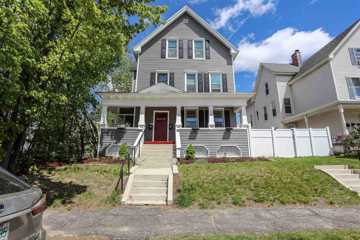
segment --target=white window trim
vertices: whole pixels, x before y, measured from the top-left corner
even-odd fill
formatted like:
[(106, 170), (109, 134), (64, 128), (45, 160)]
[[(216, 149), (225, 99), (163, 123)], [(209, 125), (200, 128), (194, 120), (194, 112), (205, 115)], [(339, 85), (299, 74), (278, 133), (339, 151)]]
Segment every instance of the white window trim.
[(355, 50), (359, 49), (360, 49), (360, 48), (354, 48), (352, 49), (354, 58), (357, 65), (360, 65), (360, 53), (356, 53), (358, 52)]
[(214, 118), (215, 128), (225, 128), (225, 115), (224, 111), (225, 113), (225, 108), (215, 107), (217, 108), (213, 108), (213, 112), (218, 111), (220, 110), (222, 113), (223, 122), (224, 126), (220, 127), (216, 127), (215, 116), (214, 112), (213, 115), (214, 113)]
[(167, 75), (167, 85), (169, 85), (169, 80), (170, 74), (168, 70), (156, 70), (155, 83), (158, 84), (158, 74), (161, 73), (166, 73)]
[(186, 124), (187, 115), (187, 111), (191, 110), (194, 111), (195, 109), (196, 113), (196, 120), (197, 118), (196, 124), (196, 128), (199, 128), (199, 108), (197, 107), (184, 107), (184, 126), (185, 128), (189, 128), (191, 127), (187, 127)]
[[(170, 38), (168, 39), (166, 39), (166, 59), (178, 59), (179, 57), (179, 40), (175, 38)], [(176, 57), (169, 57), (168, 54), (168, 42), (169, 40), (172, 41), (176, 41)]]
[(195, 74), (195, 83), (196, 87), (195, 92), (198, 92), (198, 72), (196, 71), (185, 71), (184, 75), (185, 81), (185, 92), (187, 92), (187, 74)]
[(222, 77), (222, 73), (218, 71), (211, 71), (213, 72), (209, 72), (209, 86), (210, 84), (209, 89), (211, 93), (212, 91), (212, 79), (211, 75), (214, 74), (220, 74), (220, 92), (223, 92)]
[[(205, 40), (204, 38), (200, 38), (198, 39), (194, 39), (192, 45), (193, 43), (193, 59), (198, 60), (205, 60), (206, 54), (205, 44)], [(195, 52), (195, 41), (202, 41), (203, 43), (203, 57), (199, 58), (196, 57)]]
[[(132, 116), (133, 118), (132, 127), (135, 127), (136, 107), (123, 107), (119, 106), (118, 109), (119, 113), (118, 111), (118, 117), (123, 116)], [(125, 113), (121, 114), (120, 112), (122, 108), (133, 108), (133, 113), (131, 114), (127, 113), (123, 114)]]
[(360, 99), (360, 96), (357, 95), (355, 90), (355, 86), (353, 80), (355, 78), (359, 79), (360, 82), (360, 77), (352, 77), (350, 78), (351, 84), (350, 89), (351, 87), (350, 91), (352, 91), (352, 93), (355, 99)]

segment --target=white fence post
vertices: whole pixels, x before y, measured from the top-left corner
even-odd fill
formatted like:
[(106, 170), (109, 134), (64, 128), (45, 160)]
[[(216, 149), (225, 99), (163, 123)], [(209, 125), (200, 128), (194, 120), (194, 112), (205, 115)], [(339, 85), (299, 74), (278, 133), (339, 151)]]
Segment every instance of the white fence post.
[(330, 151), (328, 152), (332, 153), (333, 146), (331, 136), (330, 129), (328, 125), (326, 128), (327, 135), (328, 137), (329, 149)]
[(314, 148), (312, 133), (312, 129), (310, 128), (308, 128), (309, 134), (310, 145), (311, 147), (311, 153), (313, 157), (315, 155)]
[(250, 123), (247, 127), (248, 143), (248, 147), (249, 157), (253, 157), (251, 143), (252, 143), (251, 136), (251, 127)]
[(273, 157), (276, 157), (276, 142), (275, 144), (276, 139), (274, 127), (271, 128), (272, 143), (273, 153)]
[(294, 147), (294, 156), (297, 157), (298, 157), (297, 145), (296, 134), (296, 129), (294, 128), (292, 128), (293, 141)]

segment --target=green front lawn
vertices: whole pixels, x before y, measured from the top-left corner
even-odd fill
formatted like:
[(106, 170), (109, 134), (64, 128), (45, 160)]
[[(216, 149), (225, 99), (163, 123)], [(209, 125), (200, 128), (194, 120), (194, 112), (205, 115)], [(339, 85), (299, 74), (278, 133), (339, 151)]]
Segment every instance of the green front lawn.
[(316, 231), (293, 233), (281, 233), (266, 235), (250, 235), (228, 236), (224, 235), (204, 236), (197, 236), (177, 237), (157, 238), (155, 239), (162, 240), (356, 240), (360, 239), (360, 230), (334, 230), (332, 231)]
[(106, 164), (102, 165), (90, 164), (75, 164), (53, 169), (41, 170), (39, 173), (31, 175), (28, 180), (32, 183), (39, 186), (43, 191), (48, 193), (48, 204), (51, 208), (72, 210), (71, 209), (75, 208), (87, 209), (92, 208), (111, 207), (120, 203), (121, 197), (120, 193), (114, 191), (119, 174), (120, 168), (119, 164)]
[(330, 177), (323, 173), (314, 169), (314, 165), (329, 164), (346, 164), (356, 168), (360, 168), (360, 161), (355, 159), (349, 159), (330, 157), (311, 157), (307, 158), (277, 159), (273, 161), (265, 161), (234, 163), (217, 164), (199, 163), (180, 166), (181, 182), (182, 189), (177, 198), (177, 204), (184, 207), (195, 206), (205, 208), (221, 206), (221, 207), (232, 206), (259, 206), (294, 205), (337, 205), (339, 206), (360, 204), (360, 199), (357, 194), (343, 187)]

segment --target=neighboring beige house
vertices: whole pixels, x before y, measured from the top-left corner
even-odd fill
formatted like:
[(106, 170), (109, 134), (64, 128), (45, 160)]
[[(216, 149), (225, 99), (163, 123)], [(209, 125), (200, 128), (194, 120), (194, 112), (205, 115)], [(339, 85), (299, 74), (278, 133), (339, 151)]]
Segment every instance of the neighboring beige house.
[(258, 72), (255, 88), (255, 94), (248, 100), (247, 113), (250, 122), (254, 128), (266, 128), (270, 127), (283, 128), (295, 127), (302, 128), (307, 127), (312, 128), (329, 127), (333, 138), (348, 134), (354, 126), (360, 126), (360, 19), (309, 58), (302, 65), (300, 52), (297, 50), (292, 56), (292, 64), (285, 64), (261, 63)]

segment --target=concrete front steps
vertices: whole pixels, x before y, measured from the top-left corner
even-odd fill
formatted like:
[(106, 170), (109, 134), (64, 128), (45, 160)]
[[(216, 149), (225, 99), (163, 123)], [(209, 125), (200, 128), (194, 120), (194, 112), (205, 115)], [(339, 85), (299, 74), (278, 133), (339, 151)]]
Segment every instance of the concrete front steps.
[(315, 166), (315, 168), (322, 171), (326, 173), (332, 177), (341, 184), (347, 188), (355, 192), (360, 196), (360, 174), (355, 172), (353, 169), (349, 169), (347, 165), (317, 165), (319, 166)]
[(163, 205), (172, 204), (172, 173), (169, 168), (167, 169), (143, 169), (139, 168), (141, 169), (136, 169), (134, 173), (130, 175), (128, 183), (122, 200), (123, 204), (140, 205)]
[(122, 204), (143, 205), (163, 205), (172, 204), (173, 198), (173, 172), (172, 168), (173, 154), (173, 144), (144, 144), (141, 149), (141, 157), (136, 161), (137, 165), (129, 177), (122, 199)]

